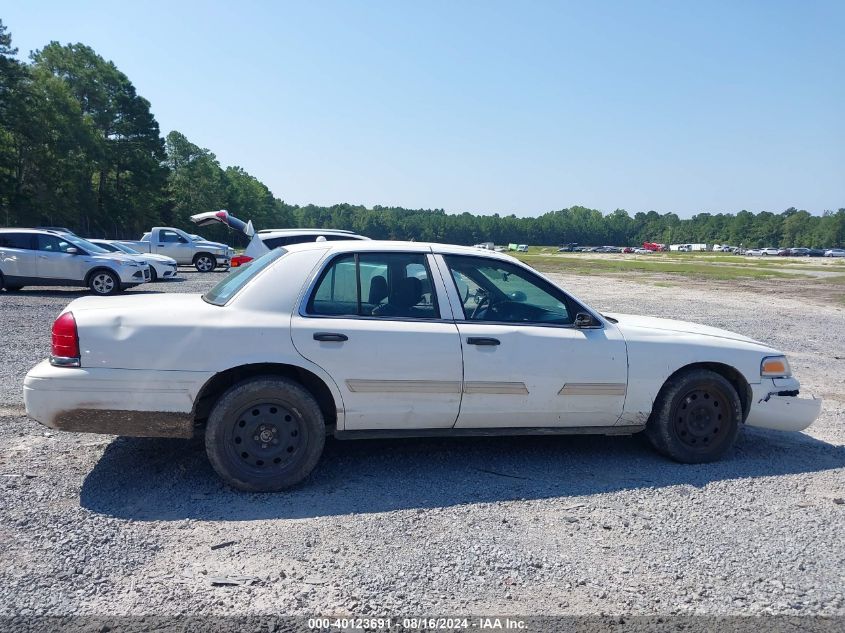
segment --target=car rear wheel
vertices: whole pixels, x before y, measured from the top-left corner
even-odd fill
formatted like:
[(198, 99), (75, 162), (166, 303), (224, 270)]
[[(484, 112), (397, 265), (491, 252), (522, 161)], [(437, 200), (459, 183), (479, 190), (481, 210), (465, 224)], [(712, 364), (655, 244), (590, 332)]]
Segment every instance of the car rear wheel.
[(194, 259), (195, 268), (200, 272), (211, 272), (216, 268), (217, 264), (216, 258), (210, 254), (203, 253), (197, 255)]
[(116, 294), (122, 290), (120, 280), (115, 273), (109, 271), (101, 270), (93, 273), (89, 279), (88, 286), (93, 293), (99, 295), (104, 296)]
[(742, 419), (742, 405), (736, 390), (730, 382), (718, 373), (704, 369), (693, 369), (674, 376), (665, 384), (657, 399), (646, 429), (646, 435), (656, 450), (674, 460), (684, 463), (701, 463), (715, 461), (721, 457), (734, 445)]
[(274, 376), (263, 376), (245, 380), (228, 389), (215, 404), (208, 420), (205, 436), (206, 453), (215, 471), (230, 485), (240, 490), (258, 492), (278, 491), (294, 486), (306, 478), (316, 465), (322, 453), (325, 440), (324, 418), (318, 404), (309, 391), (299, 384), (286, 378)]

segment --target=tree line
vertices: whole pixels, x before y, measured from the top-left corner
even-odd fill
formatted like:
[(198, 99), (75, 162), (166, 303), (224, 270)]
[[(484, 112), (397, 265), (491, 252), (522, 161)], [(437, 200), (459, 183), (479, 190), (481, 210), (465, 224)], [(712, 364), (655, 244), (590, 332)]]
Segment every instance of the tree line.
[[(447, 213), (443, 210), (340, 204), (327, 207), (290, 205), (275, 196), (267, 186), (238, 166), (223, 167), (211, 151), (197, 146), (176, 130), (163, 137), (147, 100), (140, 96), (127, 76), (87, 45), (52, 42), (31, 54), (28, 62), (19, 60), (6, 26), (0, 20), (0, 224), (7, 226), (65, 226), (85, 236), (135, 238), (154, 225), (176, 226), (194, 232), (189, 215), (223, 208), (260, 228), (312, 227), (349, 229), (376, 239), (410, 239), (465, 244), (484, 242), (554, 245), (563, 243), (633, 245), (648, 241), (667, 243), (701, 242), (751, 246), (799, 246), (828, 247), (845, 245), (845, 208), (816, 215), (792, 207), (780, 213), (700, 213), (684, 220), (673, 213), (629, 213), (620, 208), (607, 215), (598, 210), (577, 206), (528, 217)], [(204, 236), (232, 243), (239, 239), (222, 226), (203, 229)]]

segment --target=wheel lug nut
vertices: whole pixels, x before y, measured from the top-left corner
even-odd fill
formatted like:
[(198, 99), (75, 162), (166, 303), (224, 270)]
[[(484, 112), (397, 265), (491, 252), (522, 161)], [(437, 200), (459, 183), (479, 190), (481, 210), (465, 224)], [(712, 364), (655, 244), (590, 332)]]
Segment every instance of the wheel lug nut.
[(254, 441), (258, 441), (260, 436), (256, 435), (253, 437)]

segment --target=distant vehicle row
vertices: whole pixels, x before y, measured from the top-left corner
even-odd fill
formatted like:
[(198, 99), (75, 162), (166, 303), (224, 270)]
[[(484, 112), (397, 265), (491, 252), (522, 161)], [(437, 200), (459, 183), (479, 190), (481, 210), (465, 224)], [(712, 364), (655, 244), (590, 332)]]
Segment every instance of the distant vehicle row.
[(832, 249), (817, 249), (798, 247), (800, 248), (785, 248), (768, 247), (756, 249), (748, 249), (743, 252), (747, 256), (783, 256), (806, 257), (845, 257), (845, 249), (834, 248)]

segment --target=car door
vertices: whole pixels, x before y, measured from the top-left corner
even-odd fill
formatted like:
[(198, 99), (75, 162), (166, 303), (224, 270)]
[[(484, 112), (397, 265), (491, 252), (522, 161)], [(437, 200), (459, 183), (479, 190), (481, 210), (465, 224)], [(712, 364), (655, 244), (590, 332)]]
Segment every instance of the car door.
[[(463, 396), (456, 428), (509, 427), (542, 427), (611, 426), (618, 421), (624, 405), (627, 381), (627, 353), (624, 339), (612, 324), (602, 322), (562, 291), (528, 269), (501, 259), (458, 255), (436, 255), (435, 259), (447, 280), (463, 348), (464, 375)], [(591, 314), (594, 324), (590, 327), (575, 327), (574, 322), (578, 312)]]
[[(76, 246), (59, 236), (50, 234), (37, 234), (36, 270), (38, 278), (49, 279), (79, 281), (83, 279), (83, 266), (86, 253), (81, 252)], [(76, 253), (69, 253), (67, 249), (76, 249)]]
[(299, 310), (292, 318), (292, 340), (299, 353), (331, 375), (341, 392), (345, 414), (345, 430), (447, 428), (454, 426), (460, 405), (462, 373), (460, 339), (442, 283), (432, 278), (431, 256), (426, 252), (364, 252), (340, 253), (328, 261), (305, 297)]
[(176, 231), (169, 229), (162, 229), (158, 231), (158, 236), (153, 235), (154, 240), (151, 243), (154, 249), (152, 252), (171, 257), (180, 263), (188, 263), (192, 262), (194, 253), (194, 247), (190, 240)]
[(35, 263), (34, 234), (23, 232), (1, 232), (0, 237), (0, 269), (7, 281), (14, 278), (33, 278), (37, 276)]

